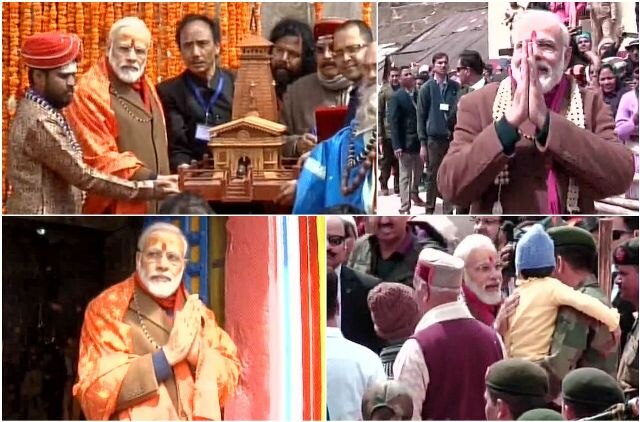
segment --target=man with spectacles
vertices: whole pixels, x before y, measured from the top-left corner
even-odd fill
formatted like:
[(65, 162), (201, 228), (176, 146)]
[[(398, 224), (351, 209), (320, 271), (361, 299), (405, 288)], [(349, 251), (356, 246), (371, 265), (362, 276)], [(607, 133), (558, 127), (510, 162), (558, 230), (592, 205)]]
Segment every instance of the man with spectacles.
[(333, 56), (333, 34), (335, 30), (344, 20), (338, 19), (320, 21), (315, 24), (313, 31), (315, 39), (315, 60), (317, 64), (317, 72), (301, 77), (291, 84), (284, 95), (280, 112), (280, 121), (287, 126), (287, 143), (284, 148), (284, 156), (298, 157), (313, 148), (318, 141), (317, 136), (317, 126), (315, 116), (316, 109), (320, 107), (327, 107), (346, 106), (351, 82), (340, 73)]
[[(170, 178), (167, 138), (164, 113), (153, 83), (144, 73), (152, 44), (151, 33), (142, 20), (136, 17), (125, 17), (114, 23), (109, 32), (106, 55), (86, 72), (77, 84), (72, 102), (67, 110), (66, 116), (82, 149), (85, 163), (99, 171), (131, 181), (165, 179)], [(90, 193), (85, 199), (83, 213), (145, 214), (157, 212), (158, 203), (136, 200), (118, 200)]]
[(73, 389), (74, 397), (79, 401), (85, 415), (89, 420), (123, 419), (206, 420), (221, 420), (223, 405), (233, 394), (238, 383), (240, 366), (235, 345), (226, 332), (216, 324), (214, 313), (199, 300), (198, 295), (189, 295), (182, 283), (188, 246), (186, 238), (179, 228), (167, 223), (154, 223), (144, 230), (139, 238), (136, 256), (136, 272), (124, 281), (110, 287), (90, 302), (87, 308), (81, 333), (78, 372), (78, 380)]
[(351, 230), (351, 224), (340, 216), (328, 216), (326, 220), (327, 240), (327, 265), (336, 272), (338, 280), (338, 301), (340, 308), (337, 318), (338, 324), (345, 338), (369, 348), (378, 354), (384, 345), (384, 341), (376, 335), (368, 306), (367, 297), (370, 290), (382, 281), (365, 273), (357, 271), (346, 265), (348, 258), (348, 234)]
[(353, 87), (349, 93), (349, 100), (347, 114), (345, 121), (345, 126), (349, 124), (355, 118), (356, 112), (359, 106), (360, 95), (359, 93), (360, 85), (363, 81), (362, 65), (365, 61), (366, 47), (373, 42), (373, 34), (370, 27), (362, 21), (358, 20), (348, 20), (340, 25), (336, 30), (334, 34), (334, 38), (333, 53), (335, 62), (341, 74), (352, 82)]
[(291, 18), (285, 18), (277, 23), (272, 30), (268, 40), (273, 43), (271, 51), (271, 65), (272, 75), (276, 85), (276, 94), (280, 104), (290, 84), (301, 77), (316, 72), (315, 50), (315, 46), (312, 31), (307, 23)]

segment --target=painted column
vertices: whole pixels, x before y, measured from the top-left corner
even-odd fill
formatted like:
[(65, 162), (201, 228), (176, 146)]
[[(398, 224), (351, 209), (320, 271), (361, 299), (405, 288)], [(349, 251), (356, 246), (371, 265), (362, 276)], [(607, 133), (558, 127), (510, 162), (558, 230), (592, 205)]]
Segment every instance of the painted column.
[(225, 267), (225, 329), (233, 339), (237, 346), (241, 365), (241, 373), (239, 385), (235, 395), (225, 406), (224, 417), (230, 420), (261, 420), (272, 419), (271, 396), (276, 393), (270, 386), (275, 377), (276, 372), (271, 355), (275, 352), (269, 350), (272, 334), (273, 303), (271, 303), (271, 290), (276, 283), (276, 262), (275, 217), (229, 217), (227, 223), (227, 249)]

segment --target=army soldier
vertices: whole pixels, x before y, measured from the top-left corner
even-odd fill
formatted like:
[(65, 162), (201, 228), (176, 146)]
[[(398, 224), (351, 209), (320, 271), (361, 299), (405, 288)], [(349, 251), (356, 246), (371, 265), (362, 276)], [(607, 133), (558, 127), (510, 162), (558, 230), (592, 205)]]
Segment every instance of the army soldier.
[(624, 394), (617, 382), (615, 378), (603, 371), (595, 368), (579, 368), (569, 373), (562, 381), (562, 414), (566, 420), (575, 420), (596, 415), (606, 410), (616, 404), (624, 402)]
[[(551, 398), (556, 398), (560, 392), (561, 380), (573, 369), (583, 367), (594, 367), (604, 371), (611, 376), (615, 376), (618, 363), (618, 343), (614, 342), (606, 326), (569, 307), (563, 307), (558, 314), (549, 354), (540, 364), (549, 374)], [(597, 256), (595, 243), (589, 231), (576, 227), (562, 226), (551, 228), (548, 232), (554, 243), (556, 262), (555, 277), (580, 292), (585, 293), (598, 299), (606, 305), (610, 305), (609, 300), (601, 289), (592, 270)]]
[[(618, 277), (615, 281), (620, 285), (621, 297), (632, 304), (636, 312), (638, 311), (639, 295), (638, 284), (638, 238), (634, 238), (629, 240), (614, 250), (614, 262), (618, 269)], [(635, 321), (622, 354), (618, 371), (617, 378), (621, 385), (627, 398), (638, 397), (639, 360), (638, 353), (639, 342), (638, 325), (638, 316)]]
[(388, 80), (382, 84), (378, 96), (378, 126), (380, 133), (378, 140), (379, 144), (383, 147), (383, 157), (380, 164), (380, 179), (379, 177), (381, 195), (385, 196), (389, 194), (388, 187), (388, 180), (391, 174), (393, 168), (395, 173), (394, 182), (394, 193), (399, 194), (399, 163), (394, 154), (391, 142), (391, 134), (387, 116), (387, 105), (393, 93), (400, 87), (399, 82), (399, 70), (395, 67), (391, 67)]
[(485, 378), (486, 387), (484, 397), (486, 402), (485, 409), (486, 420), (515, 420), (528, 410), (546, 407), (546, 398), (548, 394), (548, 378), (544, 370), (538, 365), (527, 360), (518, 358), (512, 358), (499, 361), (493, 364), (488, 368)]

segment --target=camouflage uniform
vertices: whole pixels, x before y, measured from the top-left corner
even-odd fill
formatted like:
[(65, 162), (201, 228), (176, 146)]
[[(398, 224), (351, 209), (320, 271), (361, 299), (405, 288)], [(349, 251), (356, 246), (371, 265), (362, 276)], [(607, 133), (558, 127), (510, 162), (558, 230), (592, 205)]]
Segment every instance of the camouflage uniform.
[[(618, 345), (605, 325), (600, 323), (569, 307), (562, 307), (558, 313), (549, 354), (540, 364), (546, 369), (549, 376), (551, 397), (557, 397), (560, 391), (562, 379), (573, 369), (583, 367), (592, 367), (601, 369), (615, 378), (618, 362)], [(594, 275), (590, 275), (575, 289), (598, 299), (603, 303), (610, 306), (609, 301), (601, 289)]]
[(391, 142), (391, 134), (388, 121), (387, 108), (387, 104), (391, 97), (395, 91), (387, 81), (380, 88), (378, 96), (378, 121), (379, 135), (382, 139), (383, 152), (380, 165), (380, 175), (379, 180), (383, 189), (387, 189), (387, 183), (391, 173), (391, 168), (395, 169), (394, 187), (399, 185), (399, 164), (392, 147)]
[(639, 346), (638, 317), (636, 320), (630, 333), (624, 350), (621, 357), (620, 366), (618, 371), (617, 378), (621, 385), (627, 397), (633, 397), (638, 396), (639, 362), (638, 350)]

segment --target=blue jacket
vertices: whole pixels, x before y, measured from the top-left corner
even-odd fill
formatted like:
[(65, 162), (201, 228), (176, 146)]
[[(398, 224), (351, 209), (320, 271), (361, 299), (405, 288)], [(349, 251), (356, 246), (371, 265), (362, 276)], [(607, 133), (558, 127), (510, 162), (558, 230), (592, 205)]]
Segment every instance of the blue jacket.
[[(363, 198), (363, 187), (367, 180), (354, 192), (347, 196), (343, 196), (341, 191), (342, 169), (346, 168), (348, 155), (349, 142), (356, 121), (352, 121), (351, 125), (342, 129), (331, 138), (315, 146), (310, 155), (306, 160), (298, 179), (293, 210), (293, 214), (320, 214), (327, 213), (334, 208), (348, 206), (356, 209), (361, 213), (365, 213), (365, 204)], [(359, 135), (354, 141), (356, 155), (365, 150), (364, 145), (363, 135)], [(357, 176), (358, 169), (353, 169), (348, 177), (351, 184)], [(366, 178), (372, 179), (372, 173), (370, 169)]]
[[(431, 79), (422, 86), (418, 95), (417, 114), (417, 128), (419, 140), (422, 145), (426, 145), (428, 138), (432, 138), (444, 140), (450, 140), (455, 126), (456, 120), (458, 93), (460, 87), (458, 83), (452, 80), (447, 78), (444, 93), (441, 93), (440, 87), (435, 79)], [(450, 110), (446, 111), (441, 110), (440, 106), (444, 103), (448, 104)]]

